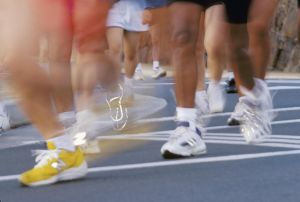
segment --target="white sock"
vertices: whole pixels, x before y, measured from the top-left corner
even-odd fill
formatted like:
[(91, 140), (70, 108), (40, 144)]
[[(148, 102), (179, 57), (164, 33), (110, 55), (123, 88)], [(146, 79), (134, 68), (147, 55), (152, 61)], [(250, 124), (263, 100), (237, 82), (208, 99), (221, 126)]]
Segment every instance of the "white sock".
[(75, 147), (74, 145), (72, 136), (69, 134), (65, 134), (58, 136), (51, 139), (47, 140), (47, 142), (53, 142), (57, 149), (62, 149), (70, 151), (75, 151)]
[(124, 84), (128, 86), (131, 86), (132, 88), (133, 84), (133, 79), (131, 78), (129, 78), (125, 76), (124, 80)]
[(211, 80), (209, 83), (209, 86), (214, 87), (216, 87), (220, 85), (220, 82), (215, 80)]
[(159, 61), (153, 61), (153, 70), (158, 70), (160, 68), (160, 64)]
[(178, 107), (176, 108), (177, 114), (177, 120), (180, 121), (185, 122), (189, 122), (191, 128), (196, 128), (196, 124), (194, 123), (196, 123), (197, 111), (195, 108), (186, 108)]

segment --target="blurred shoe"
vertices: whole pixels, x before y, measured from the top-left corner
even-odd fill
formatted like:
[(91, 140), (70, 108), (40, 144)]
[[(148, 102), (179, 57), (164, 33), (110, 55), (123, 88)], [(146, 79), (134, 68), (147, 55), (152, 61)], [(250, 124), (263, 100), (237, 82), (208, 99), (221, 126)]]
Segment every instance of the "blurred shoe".
[(39, 186), (53, 184), (60, 181), (64, 181), (73, 180), (85, 177), (88, 171), (87, 164), (84, 158), (83, 152), (78, 148), (73, 152), (65, 150), (57, 149), (52, 143), (48, 142), (48, 150), (41, 150), (35, 151), (34, 155), (37, 155), (36, 160), (36, 165), (31, 170), (27, 171), (20, 175), (19, 180), (22, 185), (34, 187)]
[(167, 159), (186, 157), (196, 156), (198, 155), (205, 154), (206, 152), (206, 146), (203, 140), (202, 141), (202, 136), (201, 131), (197, 128), (191, 128), (189, 122), (177, 122), (177, 127), (170, 136), (167, 142), (162, 146), (161, 151), (162, 156)]
[(210, 83), (207, 90), (208, 97), (209, 103), (210, 112), (212, 113), (216, 113), (223, 112), (225, 107), (225, 99), (224, 90), (220, 83)]
[(101, 149), (99, 145), (99, 141), (95, 139), (96, 140), (87, 140), (86, 143), (82, 144), (80, 147), (84, 153), (85, 154), (97, 154), (101, 152)]
[(145, 76), (144, 78), (143, 72), (141, 68), (137, 68), (135, 71), (134, 79), (137, 80), (145, 80)]
[(159, 67), (158, 69), (153, 70), (152, 78), (154, 79), (158, 79), (164, 77), (166, 77), (167, 73), (163, 68)]
[(197, 111), (197, 118), (196, 120), (197, 126), (204, 128), (208, 124), (209, 120), (206, 118), (204, 118), (204, 116), (209, 114), (210, 113), (208, 97), (206, 92), (205, 91), (201, 92), (198, 91), (196, 94), (195, 104)]
[(228, 94), (233, 94), (238, 92), (237, 89), (236, 85), (235, 80), (236, 79), (232, 78), (225, 81), (226, 85), (225, 83), (225, 89)]
[(10, 123), (9, 117), (7, 113), (3, 110), (4, 111), (0, 111), (0, 132), (6, 131), (10, 129), (11, 128)]
[(233, 126), (240, 125), (242, 121), (244, 111), (245, 111), (247, 100), (245, 99), (248, 99), (244, 96), (242, 96), (241, 98), (240, 96), (238, 103), (236, 105), (234, 110), (229, 118), (228, 117), (227, 123), (228, 125)]
[(242, 93), (247, 97), (249, 97), (245, 106), (244, 104), (244, 110), (242, 118), (241, 132), (245, 139), (247, 143), (251, 144), (255, 144), (263, 142), (266, 136), (271, 135), (271, 129), (272, 131), (271, 122), (273, 117), (271, 116), (270, 111), (273, 107), (272, 100), (270, 93), (265, 82), (259, 79), (255, 79), (256, 85), (260, 92), (260, 97), (255, 97), (247, 90), (241, 87)]

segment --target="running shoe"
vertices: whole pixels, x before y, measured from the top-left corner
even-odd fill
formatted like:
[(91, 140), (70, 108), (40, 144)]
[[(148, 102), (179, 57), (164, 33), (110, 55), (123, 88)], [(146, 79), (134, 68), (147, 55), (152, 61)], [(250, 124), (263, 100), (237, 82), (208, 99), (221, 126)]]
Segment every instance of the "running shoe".
[(11, 128), (10, 124), (10, 120), (8, 115), (6, 111), (5, 110), (1, 110), (0, 113), (0, 132), (9, 130)]
[(134, 76), (135, 81), (136, 80), (145, 80), (145, 78), (143, 72), (141, 68), (136, 68)]
[(228, 94), (232, 94), (237, 93), (237, 88), (236, 86), (235, 79), (233, 78), (226, 80), (225, 89)]
[(164, 77), (166, 77), (167, 73), (163, 68), (159, 67), (158, 69), (153, 70), (152, 78), (154, 79), (158, 79)]
[(167, 142), (162, 146), (161, 151), (162, 156), (166, 159), (180, 158), (184, 157), (188, 157), (200, 155), (206, 153), (206, 145), (202, 139), (202, 132), (197, 128), (194, 129), (190, 127), (190, 126), (189, 122), (177, 122), (177, 127), (170, 136)]
[(85, 177), (88, 171), (87, 164), (84, 158), (83, 152), (78, 147), (74, 152), (58, 149), (57, 149), (53, 143), (49, 142), (47, 144), (48, 150), (38, 150), (33, 153), (37, 156), (35, 160), (37, 164), (31, 170), (27, 171), (20, 175), (19, 180), (22, 185), (34, 187), (37, 186), (48, 185), (53, 184), (60, 181), (66, 181), (73, 180)]
[(240, 96), (238, 103), (236, 105), (234, 110), (229, 118), (228, 117), (227, 124), (230, 126), (236, 126), (241, 124), (243, 116), (243, 112), (245, 111), (247, 100), (245, 99), (248, 99), (244, 96), (242, 96), (241, 98)]
[(212, 113), (216, 113), (223, 112), (225, 107), (225, 99), (224, 90), (222, 86), (218, 83), (213, 83), (215, 84), (210, 83), (207, 90), (208, 97), (209, 103), (210, 112)]
[(208, 125), (209, 120), (206, 118), (204, 118), (204, 116), (209, 114), (210, 113), (208, 97), (206, 93), (207, 92), (202, 92), (200, 96), (196, 96), (195, 103), (195, 104), (197, 111), (197, 117), (196, 121), (197, 125), (198, 126), (202, 128)]
[(246, 105), (244, 105), (244, 110), (242, 118), (241, 132), (245, 139), (247, 143), (252, 144), (257, 144), (263, 142), (266, 136), (271, 135), (272, 128), (271, 123), (273, 116), (269, 113), (273, 107), (272, 100), (270, 93), (265, 82), (261, 80), (255, 79), (256, 84), (260, 90), (260, 97), (255, 97), (251, 94), (245, 89), (241, 87), (241, 90), (246, 97), (248, 97)]

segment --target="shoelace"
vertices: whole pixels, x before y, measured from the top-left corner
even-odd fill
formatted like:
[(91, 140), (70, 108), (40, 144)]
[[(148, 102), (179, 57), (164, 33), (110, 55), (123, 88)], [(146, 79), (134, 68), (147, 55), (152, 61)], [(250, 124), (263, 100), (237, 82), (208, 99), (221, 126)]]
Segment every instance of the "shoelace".
[(33, 156), (36, 156), (35, 161), (37, 163), (34, 167), (34, 168), (38, 168), (43, 166), (47, 164), (50, 160), (54, 159), (58, 159), (57, 163), (54, 164), (53, 167), (59, 170), (64, 166), (64, 164), (60, 159), (59, 161), (58, 156), (58, 150), (33, 150), (32, 153)]
[[(126, 108), (122, 106), (122, 102), (124, 94), (124, 90), (122, 86), (119, 83), (120, 92), (121, 90), (121, 95), (112, 97), (113, 98), (108, 98), (108, 96), (106, 96), (106, 101), (109, 107), (111, 119), (117, 125), (113, 125), (114, 129), (117, 130), (122, 130), (126, 127), (128, 119), (128, 117), (127, 108)], [(117, 105), (115, 111), (117, 112), (113, 113), (113, 111), (115, 106), (112, 104), (115, 103), (117, 102)]]

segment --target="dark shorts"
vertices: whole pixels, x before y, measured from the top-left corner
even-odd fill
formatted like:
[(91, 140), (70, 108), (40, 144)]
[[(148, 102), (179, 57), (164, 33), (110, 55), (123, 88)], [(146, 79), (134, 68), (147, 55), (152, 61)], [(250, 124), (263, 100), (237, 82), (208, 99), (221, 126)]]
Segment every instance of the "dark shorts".
[(226, 8), (228, 18), (228, 22), (234, 24), (244, 24), (248, 22), (248, 17), (249, 11), (251, 4), (252, 0), (224, 0)]
[(298, 0), (298, 7), (300, 10), (300, 0)]
[(189, 2), (197, 4), (204, 7), (206, 9), (212, 6), (220, 4), (223, 4), (223, 0), (171, 0), (168, 2), (172, 3), (177, 2)]

